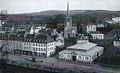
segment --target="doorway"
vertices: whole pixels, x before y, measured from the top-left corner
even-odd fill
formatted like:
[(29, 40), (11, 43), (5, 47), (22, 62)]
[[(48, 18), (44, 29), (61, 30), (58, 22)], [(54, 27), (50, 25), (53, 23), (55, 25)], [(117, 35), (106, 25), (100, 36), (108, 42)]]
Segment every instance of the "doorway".
[(76, 61), (76, 56), (74, 54), (72, 57), (72, 61)]

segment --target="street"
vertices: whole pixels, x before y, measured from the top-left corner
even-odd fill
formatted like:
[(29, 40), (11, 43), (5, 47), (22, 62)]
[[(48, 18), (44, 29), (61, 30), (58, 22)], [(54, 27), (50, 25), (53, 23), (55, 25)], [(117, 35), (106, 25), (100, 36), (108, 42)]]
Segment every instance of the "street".
[[(107, 73), (119, 73), (120, 71), (119, 69), (109, 68), (104, 67), (104, 68), (96, 64), (85, 64), (81, 63), (69, 62), (63, 60), (59, 60), (59, 62), (56, 58), (50, 57), (51, 58), (46, 58), (36, 57), (36, 61), (35, 64), (37, 65), (50, 67), (55, 68), (65, 69), (72, 70), (79, 70), (77, 71), (82, 70), (93, 72), (95, 72), (102, 73), (100, 72), (104, 73), (102, 72)], [(34, 63), (30, 60), (32, 57), (33, 56), (19, 55), (13, 54), (9, 54), (8, 57), (9, 60), (14, 61), (18, 63)]]

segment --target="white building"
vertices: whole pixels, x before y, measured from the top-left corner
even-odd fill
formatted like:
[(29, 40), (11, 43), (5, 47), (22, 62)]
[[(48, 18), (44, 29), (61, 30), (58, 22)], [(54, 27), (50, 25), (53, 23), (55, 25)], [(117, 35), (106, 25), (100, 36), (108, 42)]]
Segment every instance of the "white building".
[(58, 34), (58, 37), (56, 39), (56, 46), (64, 46), (64, 36), (63, 38), (62, 34)]
[(120, 47), (120, 36), (116, 35), (115, 36), (113, 40), (113, 46)]
[(89, 38), (87, 34), (80, 34), (78, 35), (77, 44), (80, 43), (85, 42), (89, 42)]
[(120, 17), (114, 17), (108, 20), (106, 20), (106, 22), (111, 24), (120, 23)]
[(55, 42), (49, 35), (45, 34), (41, 34), (33, 35), (35, 34), (21, 35), (17, 35), (19, 34), (15, 35), (11, 34), (12, 35), (8, 34), (2, 34), (0, 37), (0, 47), (2, 47), (2, 50), (5, 51), (6, 51), (19, 54), (32, 55), (41, 56), (48, 57), (53, 54), (55, 53), (56, 46)]
[(45, 30), (49, 29), (45, 27), (47, 26), (42, 26), (36, 27), (32, 26), (30, 30), (30, 34), (31, 34), (37, 33), (35, 34), (39, 33), (41, 30)]
[(103, 28), (107, 26), (105, 23), (97, 23), (96, 27), (98, 27)]
[(92, 37), (92, 39), (96, 39), (103, 40), (104, 38), (104, 34), (98, 31), (94, 31), (96, 32), (90, 32), (90, 33)]
[(100, 40), (104, 39), (104, 34), (98, 31), (96, 31), (97, 27), (96, 29), (97, 26), (93, 24), (91, 24), (83, 26), (83, 31), (90, 34), (91, 35), (93, 39), (100, 39)]
[(69, 47), (67, 47), (67, 49), (60, 52), (59, 53), (59, 58), (61, 59), (75, 61), (86, 62), (90, 63), (103, 53), (104, 48), (102, 47), (96, 46), (98, 45), (93, 43), (87, 42), (83, 42)]
[(91, 32), (96, 31), (96, 25), (92, 24), (88, 24), (88, 25), (83, 26), (83, 31), (88, 33)]
[(114, 23), (120, 23), (120, 17), (113, 17), (112, 20)]

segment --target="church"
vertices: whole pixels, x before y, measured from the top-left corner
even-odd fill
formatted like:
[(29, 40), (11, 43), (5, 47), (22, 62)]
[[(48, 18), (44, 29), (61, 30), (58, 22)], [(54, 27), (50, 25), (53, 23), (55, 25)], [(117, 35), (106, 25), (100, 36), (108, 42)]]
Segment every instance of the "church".
[(72, 18), (69, 13), (69, 3), (67, 3), (67, 7), (66, 18), (64, 28), (64, 38), (75, 37), (77, 33), (77, 27), (73, 25), (72, 20)]

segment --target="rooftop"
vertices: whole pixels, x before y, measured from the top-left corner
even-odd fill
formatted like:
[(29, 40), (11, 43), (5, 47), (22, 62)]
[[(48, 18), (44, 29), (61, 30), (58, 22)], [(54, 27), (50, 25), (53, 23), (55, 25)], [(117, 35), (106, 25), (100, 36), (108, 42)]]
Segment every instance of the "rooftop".
[(89, 42), (82, 42), (80, 43), (66, 48), (68, 49), (72, 49), (83, 50), (87, 51), (88, 50), (96, 46), (98, 44), (96, 44)]
[(99, 31), (92, 31), (89, 33), (94, 34), (103, 34)]
[(24, 35), (16, 34), (0, 34), (0, 39), (3, 40), (14, 40), (18, 41), (29, 42), (42, 43), (47, 43), (54, 42), (53, 38), (47, 34), (43, 33), (45, 34), (22, 34)]
[(63, 53), (70, 54), (74, 53), (82, 55), (93, 55), (97, 52), (99, 52), (103, 50), (105, 48), (102, 47), (96, 46), (94, 47), (88, 51), (82, 51), (78, 50), (80, 51), (76, 50), (73, 50), (67, 49), (60, 52), (58, 53)]

